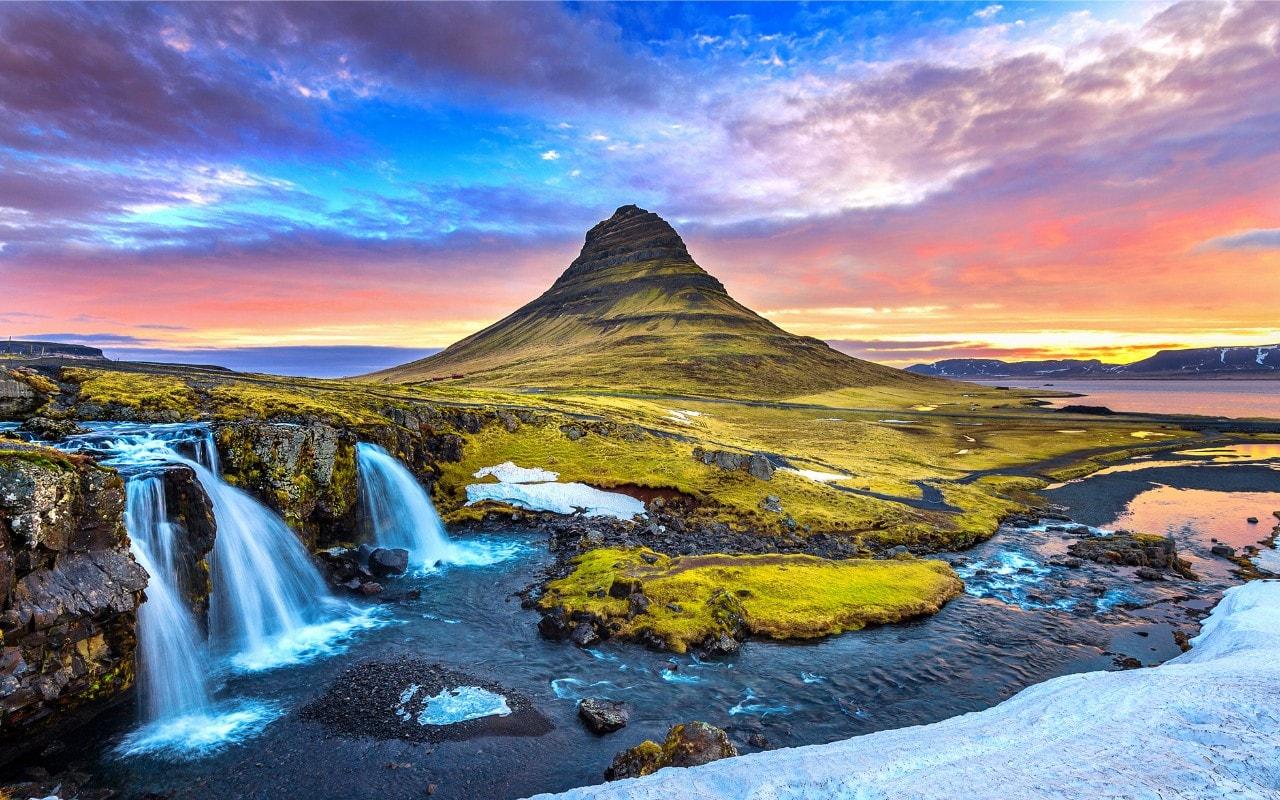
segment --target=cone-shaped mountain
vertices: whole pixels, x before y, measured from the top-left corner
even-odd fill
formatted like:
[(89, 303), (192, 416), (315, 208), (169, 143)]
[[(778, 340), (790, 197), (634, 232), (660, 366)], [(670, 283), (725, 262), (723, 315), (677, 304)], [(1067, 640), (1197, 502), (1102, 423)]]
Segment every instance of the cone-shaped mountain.
[(923, 385), (932, 381), (841, 354), (820, 340), (790, 334), (734, 300), (719, 281), (695, 263), (677, 232), (658, 215), (629, 204), (589, 230), (580, 255), (544, 294), (501, 320), (432, 356), (368, 376), (386, 382), (414, 382), (460, 376), (464, 383), (502, 387), (581, 388), (760, 398), (787, 397), (842, 387), (898, 384)]

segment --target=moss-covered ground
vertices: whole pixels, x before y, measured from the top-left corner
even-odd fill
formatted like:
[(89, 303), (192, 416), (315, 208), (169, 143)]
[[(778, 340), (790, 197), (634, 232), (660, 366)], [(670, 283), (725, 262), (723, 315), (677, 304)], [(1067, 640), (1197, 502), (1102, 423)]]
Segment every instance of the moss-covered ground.
[[(1034, 491), (1049, 481), (1078, 476), (1134, 454), (1201, 440), (1194, 433), (1146, 418), (1073, 416), (1037, 407), (1022, 393), (960, 383), (918, 391), (889, 386), (842, 390), (778, 401), (737, 401), (718, 398), (647, 396), (629, 392), (519, 391), (467, 387), (446, 382), (404, 385), (277, 377), (178, 367), (142, 370), (124, 365), (107, 369), (67, 367), (59, 378), (78, 389), (77, 405), (119, 414), (167, 415), (171, 418), (317, 420), (343, 426), (391, 425), (397, 414), (444, 408), (473, 410), (489, 421), (476, 431), (448, 429), (462, 438), (462, 461), (441, 463), (434, 496), (449, 521), (475, 518), (476, 511), (464, 508), (466, 487), (477, 469), (506, 461), (558, 471), (563, 481), (580, 481), (604, 488), (667, 490), (685, 497), (691, 518), (764, 535), (839, 533), (887, 544), (919, 544), (929, 548), (967, 546), (993, 533), (1000, 519), (1035, 503)], [(767, 481), (695, 461), (693, 448), (764, 454), (799, 471), (779, 470)], [(518, 411), (529, 422), (508, 427), (494, 422), (494, 411)], [(1166, 435), (1158, 439), (1134, 437), (1135, 432), (1154, 430)], [(782, 511), (766, 511), (765, 499), (776, 496)], [(838, 477), (819, 482), (801, 470)]]
[[(660, 640), (671, 651), (684, 652), (710, 635), (731, 634), (740, 619), (751, 635), (777, 639), (814, 638), (933, 613), (962, 590), (962, 584), (948, 565), (937, 560), (827, 560), (804, 555), (706, 556), (667, 557), (649, 550), (600, 548), (576, 558), (572, 574), (549, 584), (541, 602), (544, 610), (559, 606), (571, 616), (590, 615), (603, 620), (614, 635), (626, 639)], [(635, 614), (629, 595), (640, 592), (650, 601), (646, 610)]]

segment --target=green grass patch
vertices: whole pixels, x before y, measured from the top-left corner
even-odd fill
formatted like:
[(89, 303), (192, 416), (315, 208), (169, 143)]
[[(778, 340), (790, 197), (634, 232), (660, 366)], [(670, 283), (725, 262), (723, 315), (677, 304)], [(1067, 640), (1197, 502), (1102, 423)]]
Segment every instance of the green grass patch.
[[(671, 558), (646, 549), (632, 550), (601, 548), (577, 557), (572, 574), (549, 584), (541, 603), (544, 609), (560, 606), (567, 614), (590, 613), (606, 621), (613, 634), (626, 639), (659, 638), (674, 652), (684, 652), (709, 637), (728, 632), (740, 617), (752, 635), (776, 639), (814, 638), (934, 613), (964, 588), (947, 563), (931, 560), (827, 560), (805, 555), (689, 556)], [(611, 589), (617, 581), (642, 591), (650, 602), (647, 612), (632, 616), (626, 593)]]

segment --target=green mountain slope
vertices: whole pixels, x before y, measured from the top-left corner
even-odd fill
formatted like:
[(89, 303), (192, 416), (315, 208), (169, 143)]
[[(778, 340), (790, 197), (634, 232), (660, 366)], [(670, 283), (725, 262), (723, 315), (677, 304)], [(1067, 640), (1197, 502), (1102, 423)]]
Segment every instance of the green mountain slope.
[(449, 379), (472, 385), (539, 388), (616, 390), (759, 398), (789, 397), (845, 387), (934, 385), (936, 381), (846, 356), (817, 339), (790, 334), (734, 300), (719, 281), (695, 263), (677, 232), (656, 214), (628, 204), (588, 231), (582, 253), (544, 294), (502, 320), (428, 358), (366, 376), (373, 380), (402, 383)]

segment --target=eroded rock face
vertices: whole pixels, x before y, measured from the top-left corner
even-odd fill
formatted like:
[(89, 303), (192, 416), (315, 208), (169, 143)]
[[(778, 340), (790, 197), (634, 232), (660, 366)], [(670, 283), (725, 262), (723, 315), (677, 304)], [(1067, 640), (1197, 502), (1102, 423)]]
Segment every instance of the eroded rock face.
[(0, 688), (0, 741), (29, 740), (38, 730), (62, 720), (69, 710), (88, 708), (129, 688), (134, 677), (136, 611), (148, 579), (144, 570), (132, 559), (123, 520), (124, 489), (122, 480), (113, 472), (40, 448), (0, 449)]
[(355, 438), (348, 432), (320, 422), (302, 423), (243, 422), (218, 428), (215, 436), (224, 478), (253, 494), (280, 514), (311, 549), (326, 541), (333, 532), (355, 529), (355, 515), (359, 497), (355, 461)]
[(163, 480), (166, 509), (170, 523), (176, 527), (174, 561), (178, 566), (178, 584), (181, 594), (197, 621), (206, 621), (212, 587), (208, 560), (208, 556), (214, 545), (216, 525), (212, 504), (190, 468), (183, 466), (175, 466), (164, 470)]

